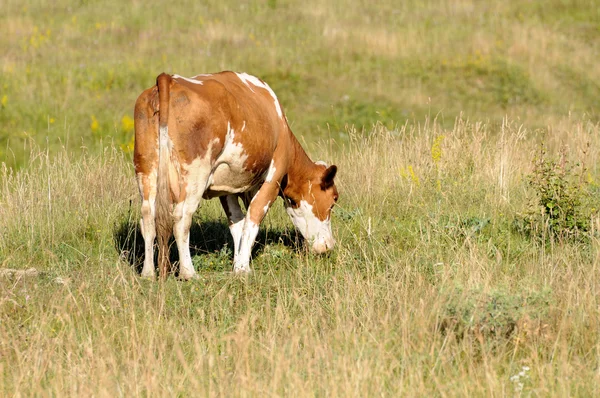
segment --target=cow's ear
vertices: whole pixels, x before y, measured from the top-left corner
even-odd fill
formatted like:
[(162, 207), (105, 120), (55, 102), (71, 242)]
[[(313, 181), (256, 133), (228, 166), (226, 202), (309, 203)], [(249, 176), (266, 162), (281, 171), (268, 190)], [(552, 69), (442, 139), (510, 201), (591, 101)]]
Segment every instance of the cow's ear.
[(321, 187), (324, 191), (334, 185), (334, 178), (337, 172), (337, 166), (333, 165), (324, 170), (323, 174), (321, 178)]

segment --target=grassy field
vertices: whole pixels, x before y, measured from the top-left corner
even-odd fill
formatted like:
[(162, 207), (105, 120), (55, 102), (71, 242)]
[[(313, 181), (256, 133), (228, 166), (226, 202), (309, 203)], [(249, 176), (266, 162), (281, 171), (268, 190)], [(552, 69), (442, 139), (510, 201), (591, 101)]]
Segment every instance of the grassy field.
[(299, 247), (281, 203), (275, 206), (264, 223), (252, 264), (256, 272), (248, 280), (231, 275), (231, 242), (219, 201), (205, 202), (196, 219), (191, 241), (201, 280), (181, 284), (172, 277), (165, 284), (139, 279), (136, 272), (143, 251), (137, 226), (138, 202), (130, 162), (118, 147), (82, 156), (63, 151), (53, 155), (34, 149), (32, 160), (19, 172), (4, 171), (0, 193), (0, 253), (3, 269), (0, 278), (0, 395), (265, 395), (408, 396), (431, 394), (444, 396), (535, 395), (591, 396), (600, 394), (599, 289), (598, 195), (600, 128), (597, 124), (565, 120), (546, 133), (546, 159), (554, 159), (568, 136), (569, 146), (548, 180), (565, 187), (555, 201), (566, 208), (578, 198), (582, 227), (575, 230), (555, 217), (540, 217), (544, 211), (531, 179), (550, 175), (531, 166), (539, 150), (530, 131), (507, 121), (496, 134), (489, 125), (458, 120), (451, 130), (432, 122), (391, 131), (379, 126), (366, 135), (350, 132), (349, 143), (322, 142), (311, 150), (339, 163), (341, 200), (332, 220), (339, 246), (330, 257), (314, 257)]
[[(595, 1), (497, 2), (466, 1), (392, 2), (296, 2), (276, 0), (257, 2), (172, 3), (31, 1), (6, 1), (0, 19), (0, 251), (0, 396), (596, 396), (600, 395), (600, 113), (600, 71), (596, 64), (600, 46), (600, 6)], [(144, 250), (138, 228), (139, 200), (131, 163), (132, 109), (136, 96), (163, 71), (188, 75), (223, 69), (245, 71), (263, 77), (276, 90), (293, 128), (312, 156), (337, 164), (340, 199), (331, 223), (339, 245), (329, 257), (312, 256), (303, 249), (281, 204), (275, 204), (262, 226), (252, 263), (254, 274), (246, 279), (231, 275), (231, 239), (219, 202), (204, 202), (192, 228), (193, 261), (202, 278), (191, 282), (141, 280), (137, 275)]]
[(25, 141), (32, 137), (37, 143), (54, 149), (86, 147), (97, 151), (111, 139), (118, 145), (130, 145), (133, 102), (142, 90), (152, 85), (161, 71), (187, 76), (225, 69), (248, 72), (264, 78), (280, 96), (295, 131), (311, 139), (328, 135), (344, 141), (346, 124), (370, 129), (377, 120), (391, 128), (408, 120), (423, 121), (425, 116), (436, 116), (445, 127), (451, 127), (460, 113), (474, 120), (499, 122), (507, 115), (533, 128), (545, 128), (571, 113), (598, 121), (600, 114), (600, 69), (597, 62), (600, 51), (600, 6), (595, 0), (501, 1), (447, 0), (415, 1), (380, 1), (375, 8), (370, 1), (291, 1), (273, 0), (242, 2), (222, 1), (143, 2), (39, 0), (23, 1), (5, 0), (0, 18), (0, 156), (11, 165), (23, 164), (27, 156)]

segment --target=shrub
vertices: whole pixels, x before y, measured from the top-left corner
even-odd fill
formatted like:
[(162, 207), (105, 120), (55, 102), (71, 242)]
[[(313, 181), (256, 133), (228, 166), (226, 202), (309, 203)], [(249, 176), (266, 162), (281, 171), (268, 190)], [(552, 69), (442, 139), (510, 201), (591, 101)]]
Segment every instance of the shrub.
[(516, 294), (501, 290), (497, 290), (485, 293), (476, 289), (464, 289), (456, 286), (453, 290), (441, 293), (447, 300), (442, 312), (438, 323), (441, 333), (453, 333), (460, 338), (471, 336), (487, 339), (491, 341), (518, 338), (523, 338), (524, 333), (530, 337), (545, 337), (548, 332), (548, 319), (552, 302), (552, 295), (550, 290), (533, 291), (526, 294), (522, 293)]
[(524, 215), (515, 220), (515, 225), (521, 230), (532, 236), (550, 239), (582, 239), (590, 229), (590, 221), (592, 213), (591, 206), (586, 206), (590, 200), (590, 189), (589, 184), (583, 177), (586, 169), (582, 163), (572, 163), (567, 160), (565, 150), (560, 151), (558, 158), (548, 156), (543, 145), (533, 161), (533, 171), (527, 178), (527, 184), (535, 192), (535, 196)]

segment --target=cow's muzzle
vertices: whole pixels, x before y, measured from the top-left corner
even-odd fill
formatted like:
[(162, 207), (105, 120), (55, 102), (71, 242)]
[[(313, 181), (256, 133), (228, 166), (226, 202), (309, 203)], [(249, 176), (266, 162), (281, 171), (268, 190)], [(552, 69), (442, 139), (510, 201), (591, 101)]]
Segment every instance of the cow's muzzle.
[(317, 240), (313, 243), (311, 248), (314, 253), (319, 254), (323, 254), (332, 250), (335, 245), (335, 240), (331, 237), (327, 237), (329, 238), (325, 238), (319, 239)]

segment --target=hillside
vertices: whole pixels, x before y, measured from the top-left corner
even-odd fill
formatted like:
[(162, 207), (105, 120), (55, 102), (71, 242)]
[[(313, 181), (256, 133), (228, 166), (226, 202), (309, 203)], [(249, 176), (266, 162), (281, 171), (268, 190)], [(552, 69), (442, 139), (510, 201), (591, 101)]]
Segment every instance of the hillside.
[(100, 149), (110, 139), (126, 148), (131, 139), (133, 102), (142, 90), (152, 85), (161, 71), (187, 76), (225, 69), (249, 72), (266, 80), (279, 96), (294, 130), (308, 139), (331, 136), (344, 141), (346, 124), (369, 130), (378, 121), (391, 128), (408, 120), (422, 121), (427, 114), (451, 128), (457, 115), (499, 124), (504, 116), (519, 120), (531, 128), (546, 127), (571, 113), (598, 121), (600, 105), (600, 69), (596, 63), (600, 49), (600, 5), (594, 0), (570, 0), (485, 2), (472, 0), (380, 1), (375, 8), (369, 1), (291, 1), (271, 0), (258, 2), (198, 1), (168, 2), (66, 1), (6, 1), (0, 18), (0, 107), (0, 157), (12, 165), (25, 161), (24, 141), (31, 137), (39, 144), (59, 147)]

